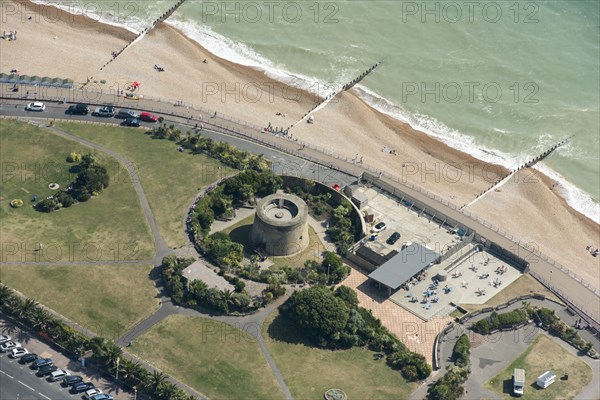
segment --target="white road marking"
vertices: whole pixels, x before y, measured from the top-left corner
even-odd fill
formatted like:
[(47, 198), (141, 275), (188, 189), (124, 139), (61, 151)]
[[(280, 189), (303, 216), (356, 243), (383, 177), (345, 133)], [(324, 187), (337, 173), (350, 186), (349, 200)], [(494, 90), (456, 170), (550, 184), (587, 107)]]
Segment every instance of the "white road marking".
[(33, 391), (35, 391), (35, 389), (33, 389), (33, 388), (18, 380), (16, 381), (18, 382), (29, 389)]
[(7, 376), (12, 379), (14, 379), (14, 377), (10, 375), (5, 372), (0, 370), (0, 374), (1, 373)]
[(46, 396), (40, 392), (38, 392), (41, 396), (48, 400), (52, 400), (52, 399)]

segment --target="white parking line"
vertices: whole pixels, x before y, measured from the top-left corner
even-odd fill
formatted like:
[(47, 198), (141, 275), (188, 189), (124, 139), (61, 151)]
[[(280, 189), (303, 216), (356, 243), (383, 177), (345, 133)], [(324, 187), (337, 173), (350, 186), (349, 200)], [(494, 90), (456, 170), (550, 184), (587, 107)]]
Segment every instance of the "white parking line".
[(40, 396), (41, 396), (48, 400), (52, 400), (52, 399), (39, 392), (38, 392)]
[(14, 379), (14, 377), (10, 375), (5, 372), (0, 370), (0, 374), (1, 373), (7, 376), (12, 379)]
[(29, 389), (33, 391), (35, 391), (35, 389), (33, 389), (33, 388), (18, 380), (16, 381)]

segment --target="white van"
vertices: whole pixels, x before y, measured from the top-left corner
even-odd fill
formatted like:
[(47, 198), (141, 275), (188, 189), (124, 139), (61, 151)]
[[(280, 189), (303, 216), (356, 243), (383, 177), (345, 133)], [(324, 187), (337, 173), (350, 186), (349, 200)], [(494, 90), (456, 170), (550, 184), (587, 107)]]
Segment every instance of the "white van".
[(51, 373), (50, 377), (50, 381), (59, 381), (64, 379), (65, 377), (70, 375), (70, 373), (64, 370), (60, 369), (57, 370)]

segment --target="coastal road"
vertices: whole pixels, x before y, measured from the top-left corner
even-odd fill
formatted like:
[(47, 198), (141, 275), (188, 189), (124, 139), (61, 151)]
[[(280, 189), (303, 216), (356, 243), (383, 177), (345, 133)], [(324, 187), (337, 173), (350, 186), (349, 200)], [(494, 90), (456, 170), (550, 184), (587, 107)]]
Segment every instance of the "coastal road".
[[(532, 273), (547, 286), (557, 292), (562, 298), (587, 315), (587, 319), (597, 327), (600, 320), (600, 297), (593, 291), (561, 269), (526, 247), (527, 243), (520, 242), (515, 238), (511, 240), (491, 227), (490, 225), (471, 216), (466, 212), (450, 206), (415, 187), (410, 187), (384, 172), (382, 181), (407, 194), (431, 209), (436, 210), (464, 226), (474, 231), (503, 248), (514, 252), (529, 262)], [(150, 108), (154, 104), (156, 108), (163, 109), (165, 118), (176, 123), (194, 123), (196, 118), (209, 129), (232, 138), (244, 139), (259, 146), (259, 153), (265, 153), (265, 147), (296, 155), (303, 159), (312, 161), (317, 165), (337, 170), (341, 174), (349, 176), (358, 176), (366, 172), (363, 166), (350, 163), (329, 154), (325, 154), (308, 147), (300, 149), (300, 144), (281, 137), (251, 129), (249, 125), (225, 121), (194, 111), (186, 110), (163, 103), (145, 101), (143, 104)], [(23, 108), (28, 100), (20, 99), (4, 100), (0, 113), (6, 115), (23, 115)], [(57, 104), (59, 110), (43, 113), (46, 118), (73, 118), (65, 115), (60, 109), (69, 105)], [(114, 100), (114, 96), (105, 95), (99, 100), (106, 99), (106, 104)]]

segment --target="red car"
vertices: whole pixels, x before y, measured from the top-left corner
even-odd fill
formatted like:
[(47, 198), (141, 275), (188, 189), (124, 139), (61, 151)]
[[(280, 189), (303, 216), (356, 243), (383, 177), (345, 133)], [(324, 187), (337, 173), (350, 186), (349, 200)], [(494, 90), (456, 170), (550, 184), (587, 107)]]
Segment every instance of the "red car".
[(142, 112), (139, 117), (140, 120), (147, 122), (153, 122), (151, 123), (157, 122), (157, 116), (148, 112)]

